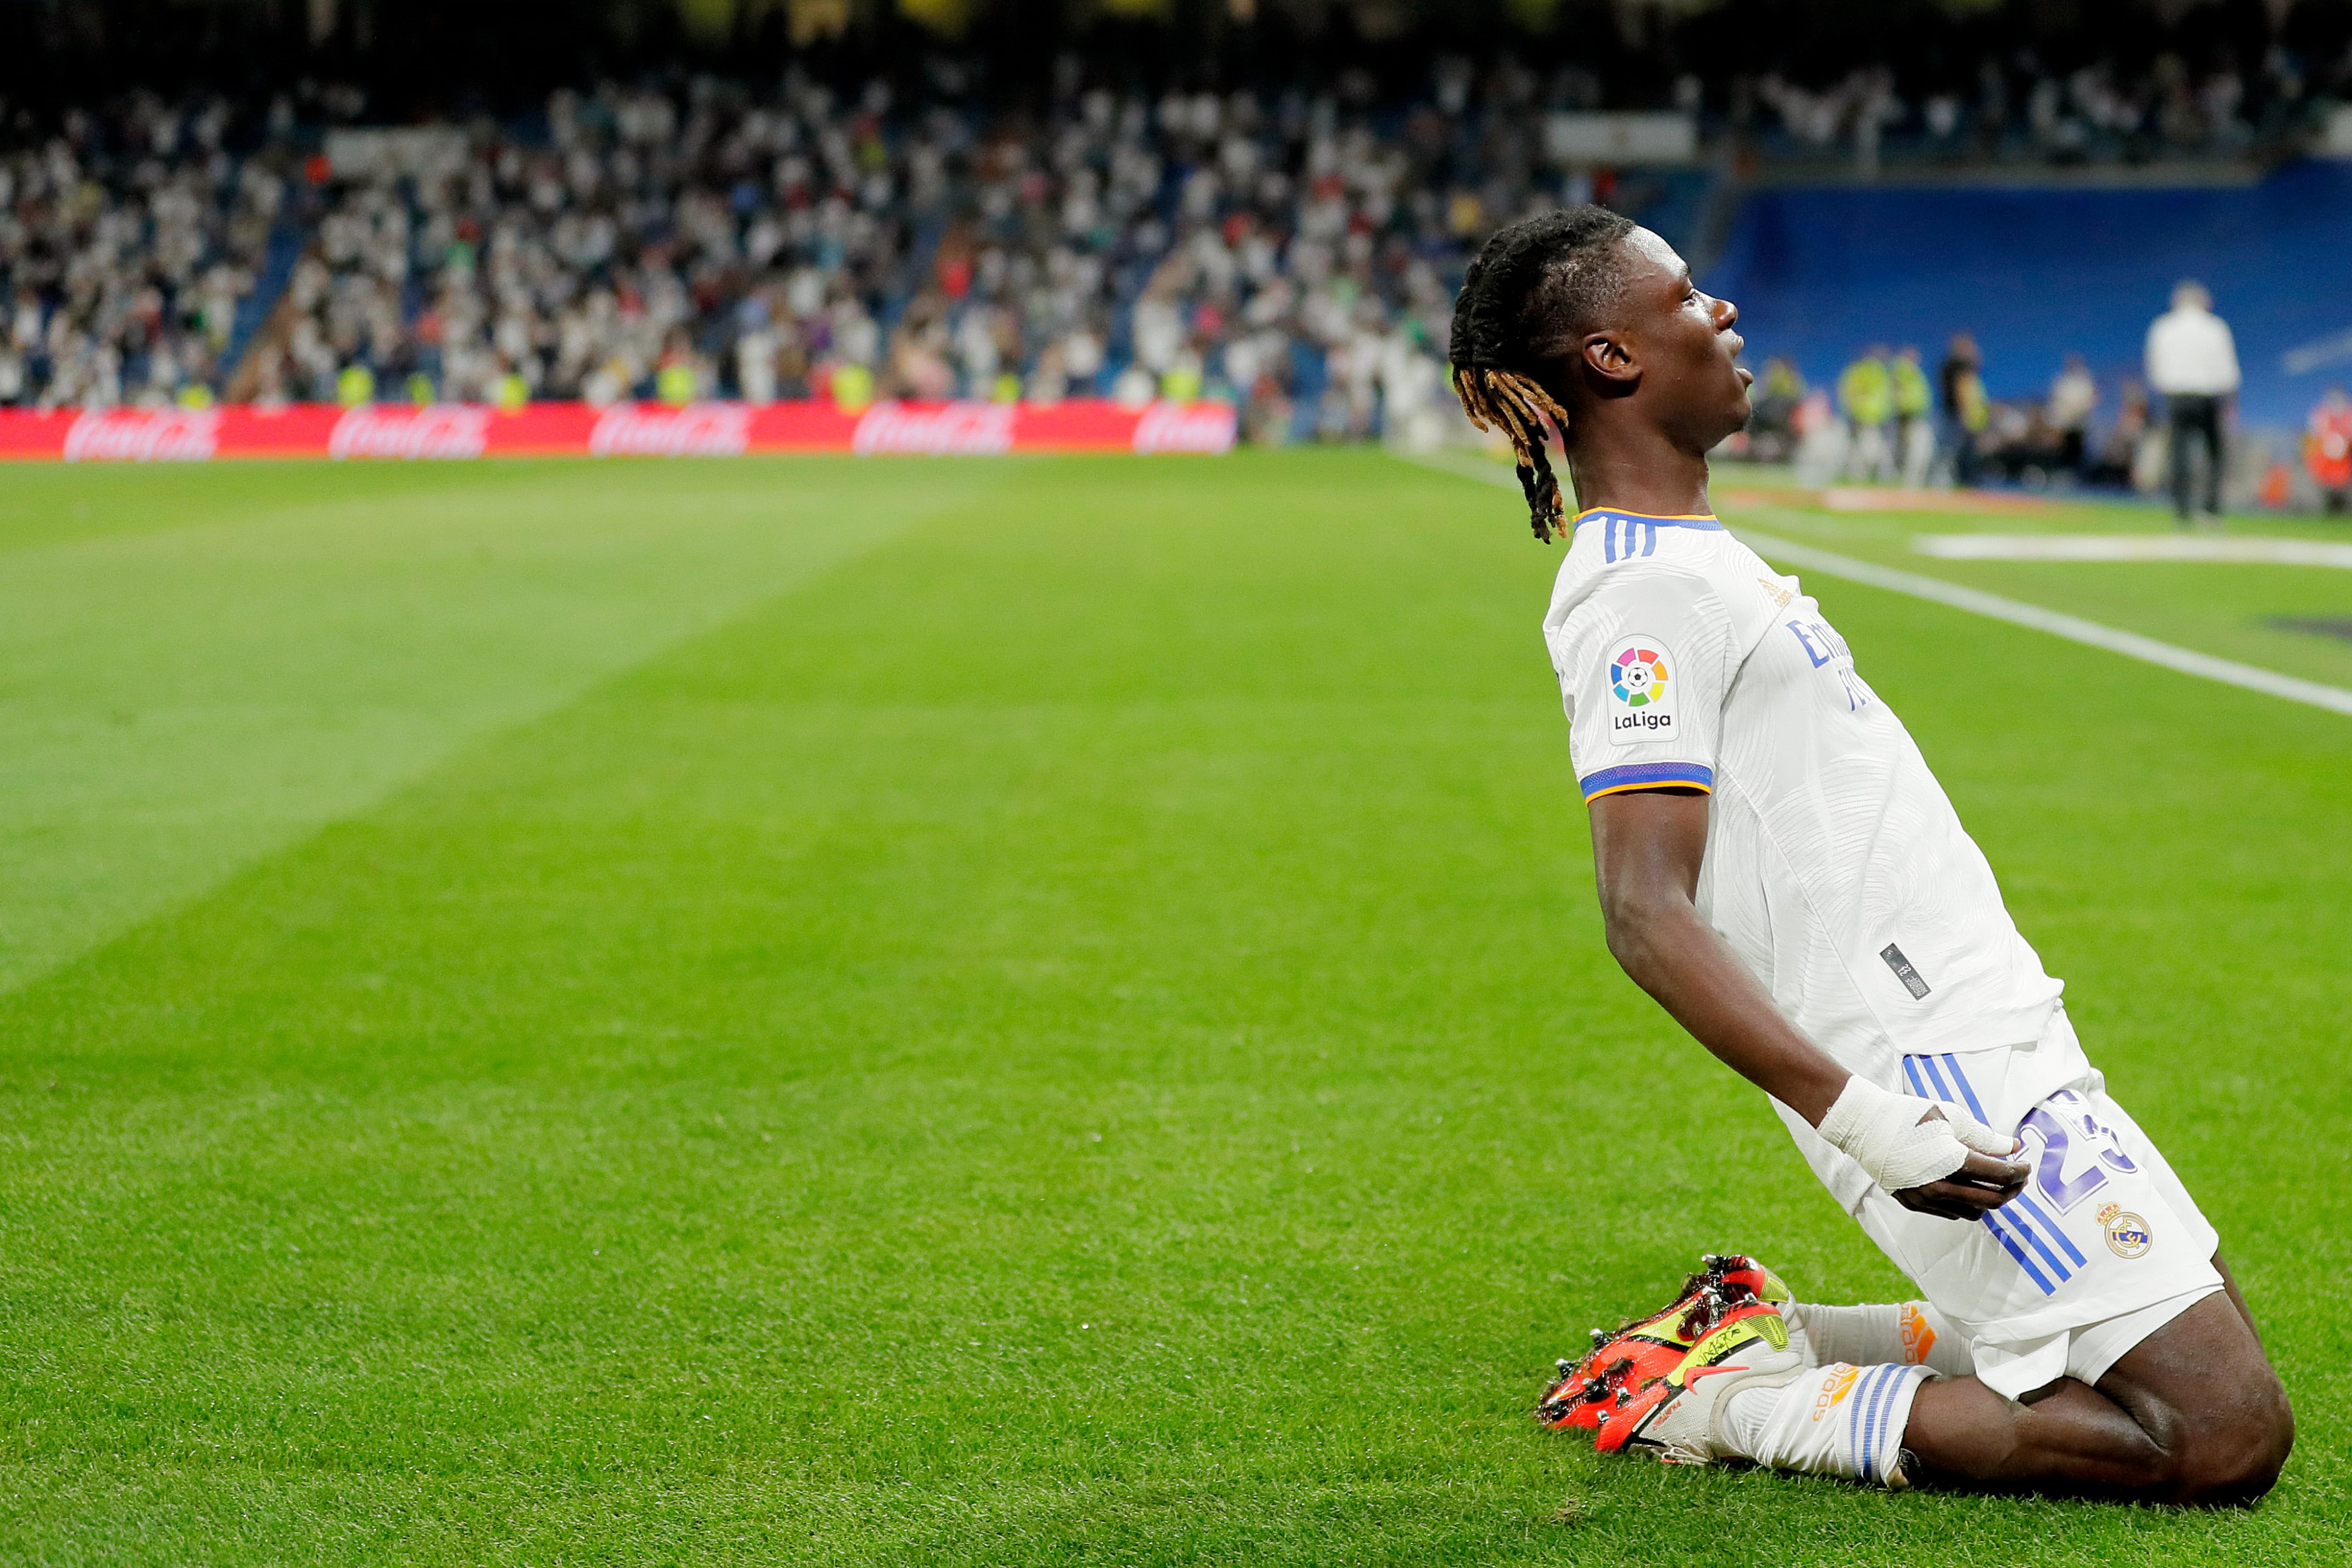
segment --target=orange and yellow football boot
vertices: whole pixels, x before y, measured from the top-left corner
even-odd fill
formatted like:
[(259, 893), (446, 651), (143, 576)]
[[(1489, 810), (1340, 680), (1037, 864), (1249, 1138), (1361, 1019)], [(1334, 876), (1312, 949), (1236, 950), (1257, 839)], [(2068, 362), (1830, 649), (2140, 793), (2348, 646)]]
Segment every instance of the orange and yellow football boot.
[(1594, 1442), (1597, 1452), (1648, 1451), (1668, 1463), (1705, 1462), (1720, 1456), (1715, 1439), (1715, 1412), (1722, 1397), (1738, 1386), (1759, 1380), (1782, 1382), (1806, 1370), (1800, 1356), (1789, 1347), (1789, 1332), (1777, 1305), (1752, 1299), (1724, 1312), (1714, 1326), (1696, 1342), (1675, 1368), (1614, 1403), (1601, 1424)]
[(1677, 1369), (1696, 1343), (1735, 1310), (1759, 1301), (1777, 1308), (1793, 1300), (1788, 1289), (1767, 1267), (1752, 1258), (1738, 1254), (1705, 1255), (1701, 1270), (1687, 1277), (1676, 1299), (1663, 1310), (1629, 1322), (1613, 1333), (1594, 1328), (1591, 1351), (1580, 1361), (1560, 1360), (1556, 1379), (1538, 1404), (1536, 1418), (1546, 1427), (1596, 1428), (1643, 1388)]

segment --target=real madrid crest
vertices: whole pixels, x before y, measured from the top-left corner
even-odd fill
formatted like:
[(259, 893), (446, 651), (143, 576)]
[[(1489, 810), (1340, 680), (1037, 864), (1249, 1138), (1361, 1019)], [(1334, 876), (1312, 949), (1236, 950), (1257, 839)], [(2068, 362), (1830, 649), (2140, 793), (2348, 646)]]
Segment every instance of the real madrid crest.
[(2104, 1239), (2109, 1249), (2122, 1259), (2136, 1259), (2147, 1253), (2152, 1244), (2152, 1238), (2146, 1221), (2137, 1214), (2122, 1210), (2119, 1205), (2110, 1203), (2098, 1210), (2096, 1217), (2103, 1227)]

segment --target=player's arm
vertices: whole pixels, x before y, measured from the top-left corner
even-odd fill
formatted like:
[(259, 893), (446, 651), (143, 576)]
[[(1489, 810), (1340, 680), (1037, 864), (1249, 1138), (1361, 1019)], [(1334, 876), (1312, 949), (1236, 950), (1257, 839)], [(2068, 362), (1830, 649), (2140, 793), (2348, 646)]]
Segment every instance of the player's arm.
[(1907, 1208), (1964, 1220), (2005, 1204), (2023, 1187), (2029, 1167), (1980, 1152), (1989, 1146), (2013, 1152), (2011, 1143), (1967, 1122), (1955, 1125), (1937, 1105), (1912, 1120), (1916, 1099), (1893, 1095), (1850, 1075), (1791, 1025), (1751, 972), (1697, 913), (1694, 901), (1706, 834), (1709, 798), (1694, 790), (1636, 790), (1599, 796), (1590, 802), (1597, 879), (1610, 949), (1629, 976), (1718, 1059), (1812, 1124), (1832, 1143), (1858, 1159), (1884, 1186), (1942, 1164), (1941, 1174), (1889, 1189)]

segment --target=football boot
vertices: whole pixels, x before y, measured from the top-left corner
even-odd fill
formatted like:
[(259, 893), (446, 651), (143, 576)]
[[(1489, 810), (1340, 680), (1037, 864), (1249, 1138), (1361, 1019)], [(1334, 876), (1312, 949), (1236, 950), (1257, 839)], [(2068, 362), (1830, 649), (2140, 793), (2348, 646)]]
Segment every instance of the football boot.
[(1775, 1273), (1755, 1258), (1737, 1254), (1707, 1254), (1702, 1260), (1708, 1272), (1718, 1279), (1720, 1287), (1728, 1295), (1744, 1295), (1784, 1310), (1794, 1301), (1793, 1292)]
[(1736, 1308), (1759, 1301), (1778, 1307), (1792, 1299), (1787, 1287), (1760, 1262), (1743, 1254), (1707, 1254), (1701, 1270), (1687, 1278), (1675, 1301), (1657, 1312), (1625, 1324), (1614, 1332), (1593, 1329), (1591, 1348), (1581, 1360), (1560, 1359), (1556, 1376), (1538, 1406), (1537, 1419), (1546, 1427), (1595, 1428), (1644, 1386), (1675, 1370), (1695, 1344)]
[(1759, 1300), (1730, 1309), (1692, 1346), (1675, 1368), (1612, 1406), (1600, 1426), (1594, 1447), (1601, 1453), (1646, 1452), (1667, 1463), (1705, 1463), (1726, 1455), (1716, 1421), (1723, 1398), (1738, 1388), (1760, 1382), (1784, 1383), (1808, 1370), (1801, 1354), (1790, 1348), (1786, 1326), (1777, 1307)]

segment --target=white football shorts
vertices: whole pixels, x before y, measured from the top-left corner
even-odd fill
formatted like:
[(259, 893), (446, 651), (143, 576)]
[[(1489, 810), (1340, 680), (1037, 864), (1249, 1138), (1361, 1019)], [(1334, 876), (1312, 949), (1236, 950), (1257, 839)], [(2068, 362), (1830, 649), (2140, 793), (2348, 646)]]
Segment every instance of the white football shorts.
[(2124, 1354), (2223, 1284), (2212, 1262), (2219, 1237), (2153, 1142), (2105, 1092), (2103, 1076), (2089, 1064), (2062, 1007), (2032, 1047), (1905, 1057), (1905, 1086), (1923, 1097), (1954, 1104), (2025, 1144), (2018, 1157), (2034, 1170), (2021, 1196), (1974, 1223), (1913, 1213), (1873, 1186), (1855, 1214), (1865, 1231), (1934, 1305), (1971, 1338), (1977, 1375), (2011, 1399), (2066, 1375), (2094, 1385)]

